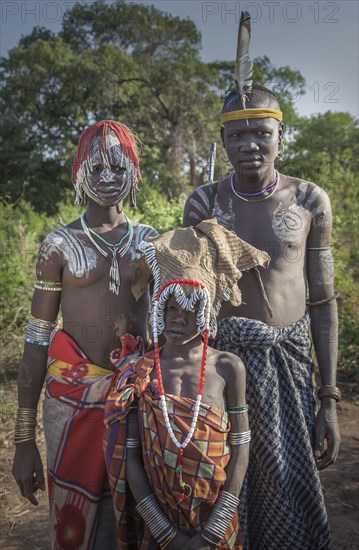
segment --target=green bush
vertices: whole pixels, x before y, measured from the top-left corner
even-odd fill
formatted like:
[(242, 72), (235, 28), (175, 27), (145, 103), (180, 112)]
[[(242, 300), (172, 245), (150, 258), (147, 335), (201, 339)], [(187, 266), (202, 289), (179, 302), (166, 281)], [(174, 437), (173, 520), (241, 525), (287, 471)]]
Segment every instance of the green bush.
[[(46, 219), (34, 213), (33, 209), (29, 204), (22, 202), (17, 207), (7, 204), (0, 204), (0, 231), (2, 259), (0, 268), (1, 288), (0, 306), (1, 316), (1, 334), (2, 344), (7, 345), (11, 356), (19, 354), (22, 346), (22, 332), (28, 312), (32, 293), (32, 284), (35, 274), (35, 261), (38, 249), (38, 234), (45, 232)], [(3, 359), (7, 360), (9, 354), (3, 351)]]
[(131, 211), (127, 207), (127, 211), (130, 218), (141, 223), (147, 224), (153, 227), (160, 233), (182, 226), (183, 210), (186, 196), (182, 195), (177, 199), (169, 199), (155, 190), (146, 188), (138, 194), (138, 210)]

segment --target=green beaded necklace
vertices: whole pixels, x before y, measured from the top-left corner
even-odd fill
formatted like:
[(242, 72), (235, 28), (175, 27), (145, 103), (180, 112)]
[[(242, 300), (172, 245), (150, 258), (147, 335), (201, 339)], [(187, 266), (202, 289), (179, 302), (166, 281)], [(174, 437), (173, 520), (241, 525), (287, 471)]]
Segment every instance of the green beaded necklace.
[(128, 219), (126, 215), (125, 216), (127, 224), (127, 230), (124, 236), (116, 243), (112, 244), (107, 241), (99, 234), (92, 228), (89, 226), (85, 216), (85, 214), (83, 214), (83, 221), (90, 233), (94, 235), (110, 248), (112, 249), (113, 248), (118, 247), (126, 240), (129, 235), (130, 231), (130, 224)]

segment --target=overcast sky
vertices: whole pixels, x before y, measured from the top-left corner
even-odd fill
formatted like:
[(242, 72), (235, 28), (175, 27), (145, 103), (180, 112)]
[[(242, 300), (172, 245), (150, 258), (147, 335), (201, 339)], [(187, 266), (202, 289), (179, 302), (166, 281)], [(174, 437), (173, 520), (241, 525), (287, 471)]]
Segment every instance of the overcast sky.
[[(233, 60), (235, 55), (238, 24), (241, 9), (248, 9), (252, 17), (251, 57), (266, 55), (275, 66), (289, 65), (293, 69), (299, 70), (306, 80), (306, 95), (298, 100), (296, 105), (300, 115), (306, 116), (327, 111), (347, 111), (358, 118), (358, 15), (359, 2), (355, 0), (339, 0), (335, 2), (307, 0), (295, 1), (265, 0), (257, 1), (160, 0), (138, 2), (131, 0), (131, 4), (140, 3), (153, 5), (162, 10), (194, 21), (202, 36), (201, 58), (206, 62), (217, 60)], [(1, 0), (1, 36), (0, 40), (1, 54), (6, 56), (8, 50), (16, 46), (21, 36), (29, 34), (35, 25), (45, 26), (54, 32), (60, 31), (63, 13), (76, 2), (72, 0)]]

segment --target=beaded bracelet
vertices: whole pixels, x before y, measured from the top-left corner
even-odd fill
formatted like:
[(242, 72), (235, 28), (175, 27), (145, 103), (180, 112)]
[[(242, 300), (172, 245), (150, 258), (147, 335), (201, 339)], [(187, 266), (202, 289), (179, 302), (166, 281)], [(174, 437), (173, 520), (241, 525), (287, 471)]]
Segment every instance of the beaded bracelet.
[(166, 548), (177, 534), (177, 527), (171, 523), (161, 509), (154, 495), (155, 494), (150, 494), (137, 504), (136, 509), (139, 514), (149, 529), (155, 539), (162, 548)]
[(243, 404), (245, 405), (241, 405), (230, 407), (228, 407), (227, 412), (229, 414), (241, 414), (247, 412), (248, 412), (248, 404)]
[(32, 344), (36, 344), (40, 346), (46, 346), (50, 345), (50, 337), (52, 333), (56, 326), (57, 322), (55, 321), (53, 322), (36, 318), (33, 314), (29, 313), (27, 325), (25, 335), (25, 342)]
[(306, 301), (306, 305), (312, 307), (321, 305), (329, 303), (332, 301), (336, 300), (339, 296), (339, 292), (334, 292), (333, 296), (329, 298), (321, 300), (314, 302)]
[(224, 537), (238, 507), (239, 502), (239, 498), (228, 492), (222, 490), (219, 495), (208, 521), (201, 534), (202, 538), (211, 544), (217, 546)]
[(61, 292), (61, 288), (62, 284), (61, 282), (48, 281), (36, 280), (33, 285), (35, 289), (44, 290), (48, 291)]
[(341, 391), (338, 387), (329, 385), (324, 385), (319, 388), (317, 393), (318, 397), (320, 400), (325, 397), (329, 397), (333, 398), (338, 402), (341, 400), (342, 396)]
[(15, 445), (36, 439), (37, 412), (37, 409), (21, 408), (20, 406), (17, 411), (16, 419), (15, 423), (14, 442)]
[(28, 316), (28, 320), (31, 321), (32, 321), (37, 324), (46, 328), (54, 328), (55, 325), (56, 327), (56, 321), (51, 321), (40, 319), (36, 317), (30, 312)]

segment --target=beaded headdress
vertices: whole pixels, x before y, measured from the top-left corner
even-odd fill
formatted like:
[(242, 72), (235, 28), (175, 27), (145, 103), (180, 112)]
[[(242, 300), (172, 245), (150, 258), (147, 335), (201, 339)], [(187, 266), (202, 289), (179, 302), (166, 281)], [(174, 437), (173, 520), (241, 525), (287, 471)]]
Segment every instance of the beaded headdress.
[(88, 176), (90, 168), (89, 163), (89, 156), (94, 143), (95, 138), (99, 137), (100, 154), (105, 156), (109, 148), (113, 143), (113, 137), (110, 131), (111, 129), (120, 143), (122, 151), (121, 164), (126, 167), (128, 181), (131, 181), (131, 189), (137, 189), (137, 182), (142, 179), (139, 167), (139, 154), (136, 135), (126, 126), (115, 121), (109, 120), (103, 120), (89, 127), (81, 134), (78, 145), (74, 163), (73, 176), (73, 181), (76, 192), (75, 204), (83, 204), (83, 182)]
[(240, 239), (237, 235), (217, 223), (216, 219), (204, 220), (196, 226), (173, 230), (142, 242), (138, 248), (144, 255), (138, 262), (132, 289), (134, 295), (137, 299), (145, 290), (150, 280), (154, 279), (151, 319), (152, 326), (160, 335), (164, 328), (164, 315), (165, 303), (172, 294), (184, 310), (191, 310), (198, 301), (197, 325), (199, 333), (208, 328), (210, 336), (215, 336), (217, 325), (216, 319), (223, 300), (228, 300), (236, 306), (241, 304), (241, 293), (236, 283), (242, 277), (242, 272), (258, 266), (268, 266), (269, 258), (267, 253), (259, 250)]

